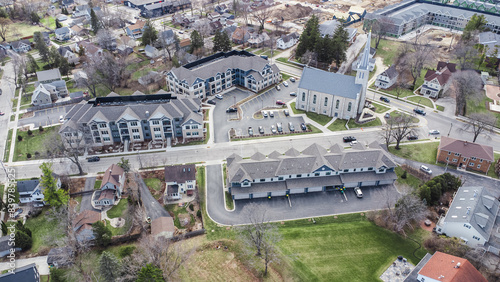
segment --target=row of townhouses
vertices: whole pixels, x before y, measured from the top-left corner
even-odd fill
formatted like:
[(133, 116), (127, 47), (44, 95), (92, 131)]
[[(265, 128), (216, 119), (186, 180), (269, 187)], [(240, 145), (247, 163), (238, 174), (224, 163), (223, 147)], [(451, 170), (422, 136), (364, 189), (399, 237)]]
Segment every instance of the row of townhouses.
[(66, 114), (65, 121), (59, 132), (64, 139), (72, 142), (83, 139), (93, 147), (100, 147), (106, 145), (111, 145), (116, 142), (123, 142), (127, 140), (131, 142), (164, 141), (176, 138), (186, 141), (204, 138), (203, 129), (203, 117), (200, 112), (201, 100), (190, 98), (178, 98), (167, 94), (157, 94), (147, 95), (137, 92), (130, 96), (121, 96), (112, 92), (106, 97), (101, 97), (89, 102), (82, 102), (76, 105)]
[(183, 94), (195, 98), (203, 98), (209, 95), (213, 95), (234, 87), (239, 86), (254, 92), (258, 92), (265, 88), (280, 82), (281, 78), (278, 67), (274, 64), (271, 64), (268, 60), (245, 51), (238, 51), (234, 50), (226, 53), (221, 52), (194, 62), (172, 70), (167, 73), (167, 84), (170, 90), (175, 94)]
[(344, 187), (349, 188), (367, 186), (375, 186), (395, 183), (397, 177), (394, 171), (396, 164), (387, 153), (381, 148), (379, 143), (375, 141), (367, 147), (359, 143), (354, 145), (352, 149), (346, 151), (339, 144), (335, 144), (328, 150), (315, 143), (311, 145), (301, 153), (292, 147), (283, 154), (275, 151), (266, 156), (258, 151), (249, 159), (244, 159), (238, 155), (234, 154), (227, 158), (227, 181), (233, 199), (248, 199), (324, 191)]
[(367, 30), (371, 24), (373, 20), (382, 20), (389, 25), (388, 35), (395, 37), (399, 37), (425, 25), (432, 25), (457, 30), (463, 30), (472, 16), (475, 14), (480, 14), (484, 15), (487, 21), (486, 27), (494, 33), (498, 33), (500, 29), (500, 16), (492, 13), (484, 12), (480, 10), (443, 4), (439, 3), (414, 0), (406, 0), (394, 5), (390, 5), (374, 12), (366, 15), (364, 25)]

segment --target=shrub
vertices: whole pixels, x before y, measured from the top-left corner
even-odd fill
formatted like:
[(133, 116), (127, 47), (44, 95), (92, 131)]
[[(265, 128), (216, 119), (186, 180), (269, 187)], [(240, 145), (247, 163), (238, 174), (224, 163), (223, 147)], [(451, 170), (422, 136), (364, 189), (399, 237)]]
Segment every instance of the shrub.
[(40, 133), (43, 132), (44, 128), (40, 125), (39, 127), (39, 131)]
[(191, 205), (190, 203), (189, 208), (191, 211), (194, 211), (194, 207), (192, 203)]
[(198, 210), (197, 213), (197, 217), (202, 218), (201, 210)]
[(31, 153), (27, 153), (27, 157), (29, 160), (32, 156)]
[(435, 205), (443, 194), (448, 191), (454, 191), (458, 189), (461, 185), (461, 181), (459, 178), (454, 176), (449, 173), (445, 173), (435, 177), (430, 180), (420, 187), (418, 193), (421, 199), (425, 199), (428, 205)]
[(23, 250), (30, 249), (32, 246), (32, 239), (29, 235), (22, 231), (17, 230), (15, 234), (15, 246), (20, 248)]
[(22, 141), (23, 140), (22, 136), (18, 135), (17, 137), (18, 141)]
[(496, 175), (500, 177), (500, 157), (495, 165), (495, 171)]
[(404, 171), (402, 175), (401, 176), (402, 179), (406, 179), (407, 177), (407, 171)]
[(30, 136), (34, 133), (30, 130), (27, 131), (28, 136)]
[(127, 256), (130, 256), (134, 251), (136, 247), (134, 246), (123, 246), (125, 247), (121, 247), (119, 251), (119, 255), (122, 259), (123, 258)]

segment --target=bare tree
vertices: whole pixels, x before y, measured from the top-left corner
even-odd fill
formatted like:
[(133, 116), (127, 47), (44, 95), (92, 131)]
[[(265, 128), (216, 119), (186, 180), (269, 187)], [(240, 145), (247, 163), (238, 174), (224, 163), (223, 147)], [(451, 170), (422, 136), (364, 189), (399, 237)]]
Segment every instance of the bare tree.
[(14, 83), (16, 88), (19, 88), (23, 82), (21, 79), (23, 75), (23, 70), (25, 69), (26, 65), (25, 58), (22, 56), (12, 51), (9, 51), (9, 56), (11, 57), (12, 61), (13, 68), (14, 74)]
[(414, 195), (410, 194), (406, 194), (401, 197), (396, 203), (393, 214), (393, 223), (394, 231), (402, 233), (406, 236), (404, 229), (406, 226), (414, 230), (413, 224), (421, 221), (426, 218), (428, 213), (426, 205), (419, 198)]
[(379, 44), (382, 38), (384, 38), (390, 30), (391, 26), (392, 24), (393, 26), (393, 21), (390, 19), (386, 17), (382, 17), (382, 18), (376, 20), (372, 22), (372, 33), (375, 39), (375, 49), (378, 49)]
[(456, 46), (453, 52), (453, 55), (458, 62), (459, 68), (463, 70), (465, 69), (469, 69), (473, 67), (475, 59), (477, 59), (479, 55), (479, 54), (478, 50), (474, 47), (474, 42), (470, 41), (459, 41), (459, 42)]
[(6, 18), (0, 18), (0, 36), (4, 42), (5, 41), (6, 41), (7, 34), (10, 30), (12, 22), (12, 21)]
[(265, 22), (270, 18), (273, 12), (273, 10), (272, 9), (268, 7), (264, 7), (264, 8), (256, 10), (252, 13), (253, 18), (259, 23), (259, 33), (263, 31), (264, 29)]
[(433, 51), (436, 48), (427, 42), (419, 43), (418, 42), (414, 44), (406, 41), (399, 53), (403, 56), (399, 59), (399, 64), (401, 64), (403, 69), (404, 69), (410, 74), (413, 79), (412, 85), (416, 86), (415, 85), (417, 80), (420, 77), (422, 69), (426, 66), (432, 61), (433, 57)]
[(482, 97), (482, 88), (483, 86), (481, 78), (479, 74), (472, 70), (466, 70), (464, 71), (458, 71), (453, 74), (451, 78), (452, 80), (452, 86), (456, 101), (456, 109), (455, 114), (464, 116), (466, 112), (466, 106), (468, 102), (476, 103), (480, 101)]
[(400, 75), (398, 78), (397, 82), (395, 84), (395, 89), (396, 97), (398, 100), (400, 96), (404, 91), (406, 88), (407, 90), (409, 86), (408, 85), (404, 80), (402, 76)]
[(84, 74), (85, 72), (85, 77), (82, 77), (76, 80), (76, 82), (77, 86), (83, 88), (87, 88), (94, 98), (97, 97), (97, 86), (100, 85), (100, 78), (95, 67), (94, 67), (92, 63), (86, 63), (83, 69)]
[[(117, 87), (121, 87), (125, 86), (124, 84), (130, 76), (130, 72), (126, 69), (127, 65), (124, 57), (118, 56), (116, 57), (109, 53), (105, 52), (102, 57), (93, 57), (89, 60), (90, 66), (95, 68), (94, 79), (107, 88), (111, 91), (114, 91)], [(87, 67), (86, 71), (92, 72)], [(91, 77), (88, 73), (87, 76), (89, 78)]]
[(242, 241), (247, 250), (253, 252), (257, 256), (263, 258), (265, 265), (265, 277), (267, 274), (269, 263), (278, 259), (278, 252), (276, 247), (281, 238), (277, 226), (269, 222), (267, 210), (263, 205), (252, 203), (245, 207), (243, 212), (244, 218), (249, 221), (249, 224), (242, 226), (239, 230)]
[(116, 44), (117, 46), (116, 39), (117, 39), (113, 32), (108, 28), (101, 28), (97, 33), (96, 38), (97, 36), (97, 41), (100, 47), (104, 49), (112, 51), (112, 50), (116, 49)]
[(479, 135), (482, 135), (489, 139), (491, 139), (489, 134), (494, 132), (493, 128), (496, 121), (496, 117), (489, 112), (487, 113), (473, 113), (469, 115), (469, 122), (464, 123), (463, 127), (460, 129), (463, 131), (468, 132), (473, 134), (473, 144)]
[(80, 125), (77, 129), (72, 129), (68, 126), (68, 130), (61, 135), (56, 131), (47, 137), (44, 144), (46, 150), (47, 156), (53, 158), (58, 157), (62, 157), (71, 161), (77, 168), (79, 172), (79, 175), (83, 175), (84, 173), (81, 161), (79, 157), (89, 148), (89, 144), (92, 143), (89, 130)]
[(382, 131), (379, 132), (379, 133), (385, 144), (388, 150), (390, 142), (392, 141), (393, 137), (393, 127), (394, 119), (390, 118), (388, 120), (387, 118), (386, 124), (383, 126)]
[(393, 121), (387, 121), (392, 123), (392, 129), (391, 127), (392, 136), (396, 142), (396, 146), (395, 149), (399, 150), (400, 148), (399, 146), (401, 141), (410, 134), (414, 132), (414, 130), (411, 126), (413, 117), (407, 114), (402, 113), (400, 114), (402, 115), (388, 119)]
[(202, 37), (204, 39), (210, 36), (211, 30), (211, 28), (209, 24), (210, 22), (209, 20), (205, 18), (206, 19), (201, 19), (193, 23), (192, 28), (194, 30), (198, 31), (198, 32)]
[(245, 26), (248, 26), (249, 18), (250, 12), (251, 14), (252, 9), (250, 5), (250, 2), (246, 2), (240, 1), (242, 2), (239, 2), (236, 8), (239, 11), (237, 11), (241, 16), (244, 20), (245, 24)]

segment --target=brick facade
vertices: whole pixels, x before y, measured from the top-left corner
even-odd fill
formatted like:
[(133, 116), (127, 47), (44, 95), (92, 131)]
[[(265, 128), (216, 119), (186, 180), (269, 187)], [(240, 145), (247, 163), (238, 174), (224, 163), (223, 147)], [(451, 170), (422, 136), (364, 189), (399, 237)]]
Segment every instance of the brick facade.
[(443, 149), (438, 149), (437, 157), (437, 161), (441, 163), (452, 165), (458, 167), (462, 167), (466, 166), (466, 170), (471, 170), (478, 171), (483, 173), (487, 173), (492, 162), (488, 160), (482, 159), (475, 157), (463, 157), (461, 153), (447, 151)]

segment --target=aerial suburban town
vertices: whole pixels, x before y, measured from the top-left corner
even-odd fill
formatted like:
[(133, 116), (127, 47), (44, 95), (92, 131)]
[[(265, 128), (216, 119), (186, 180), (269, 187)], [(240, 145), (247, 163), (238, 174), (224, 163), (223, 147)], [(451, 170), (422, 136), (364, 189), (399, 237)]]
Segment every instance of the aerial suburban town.
[(467, 282), (500, 281), (500, 0), (65, 0), (0, 0), (0, 282), (197, 281), (302, 281)]

